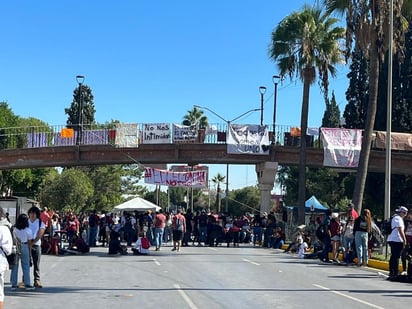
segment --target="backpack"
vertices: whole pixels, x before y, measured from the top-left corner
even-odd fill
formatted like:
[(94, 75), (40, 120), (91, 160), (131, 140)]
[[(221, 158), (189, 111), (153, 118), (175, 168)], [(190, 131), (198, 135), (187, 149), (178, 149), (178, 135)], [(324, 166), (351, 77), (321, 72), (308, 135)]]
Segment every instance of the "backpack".
[(381, 225), (381, 230), (384, 235), (390, 235), (392, 233), (393, 229), (391, 223), (392, 220), (394, 216), (393, 215), (390, 219), (386, 220), (383, 221)]
[(141, 247), (144, 249), (149, 249), (150, 247), (150, 243), (148, 239), (144, 237), (142, 237), (141, 242)]
[(12, 238), (13, 244), (11, 253), (8, 255), (6, 255), (2, 247), (0, 247), (3, 252), (6, 256), (9, 266), (10, 271), (15, 265), (17, 265), (18, 260), (18, 256), (21, 255), (21, 242), (17, 237), (15, 233), (14, 227), (12, 226), (7, 225), (10, 231)]

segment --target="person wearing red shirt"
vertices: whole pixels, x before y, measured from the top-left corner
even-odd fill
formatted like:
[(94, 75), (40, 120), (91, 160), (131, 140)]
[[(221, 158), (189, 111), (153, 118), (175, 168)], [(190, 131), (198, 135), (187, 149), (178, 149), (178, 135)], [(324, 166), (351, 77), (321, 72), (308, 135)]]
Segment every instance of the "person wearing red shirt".
[(46, 207), (44, 207), (42, 212), (40, 214), (40, 219), (45, 225), (48, 232), (50, 224), (48, 223), (51, 221), (51, 217), (49, 213), (48, 212), (48, 208)]
[(166, 217), (163, 213), (163, 211), (161, 208), (157, 213), (155, 217), (154, 224), (155, 228), (154, 229), (155, 237), (156, 251), (159, 251), (162, 244), (164, 229), (166, 225)]
[(355, 209), (354, 210), (354, 205), (353, 203), (349, 203), (347, 207), (348, 208), (348, 212), (347, 214), (348, 218), (352, 217), (354, 221), (355, 220), (359, 217), (359, 215)]
[(73, 241), (73, 237), (74, 235), (79, 233), (80, 225), (79, 221), (78, 220), (74, 214), (70, 212), (68, 216), (67, 223), (66, 222), (65, 232), (66, 230), (69, 246), (69, 247), (72, 246)]

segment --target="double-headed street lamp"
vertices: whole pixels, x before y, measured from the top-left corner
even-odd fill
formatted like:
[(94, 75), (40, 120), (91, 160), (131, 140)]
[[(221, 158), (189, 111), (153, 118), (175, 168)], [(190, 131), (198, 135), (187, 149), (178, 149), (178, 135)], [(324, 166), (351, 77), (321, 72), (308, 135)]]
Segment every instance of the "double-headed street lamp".
[(263, 118), (264, 102), (264, 95), (266, 91), (267, 88), (265, 86), (261, 86), (260, 85), (259, 90), (261, 97), (261, 115), (260, 124), (262, 127), (263, 123)]
[(274, 84), (274, 100), (273, 119), (273, 131), (272, 144), (276, 143), (276, 119), (277, 101), (277, 86), (280, 79), (280, 76), (276, 75), (272, 75), (272, 80)]
[(76, 143), (78, 145), (80, 145), (82, 140), (82, 136), (83, 118), (83, 102), (82, 91), (82, 87), (85, 77), (82, 75), (77, 75), (76, 78), (76, 80), (79, 86), (79, 96), (78, 115), (78, 133)]
[[(228, 137), (230, 124), (231, 123), (252, 112), (258, 111), (263, 109), (252, 109), (247, 111), (236, 117), (231, 120), (227, 120), (225, 119), (217, 113), (210, 109), (206, 107), (202, 106), (194, 105), (195, 108), (206, 110), (225, 122), (227, 125), (226, 139)], [(229, 184), (229, 165), (227, 162), (226, 167), (226, 192), (225, 209), (226, 215), (228, 212), (228, 204)]]

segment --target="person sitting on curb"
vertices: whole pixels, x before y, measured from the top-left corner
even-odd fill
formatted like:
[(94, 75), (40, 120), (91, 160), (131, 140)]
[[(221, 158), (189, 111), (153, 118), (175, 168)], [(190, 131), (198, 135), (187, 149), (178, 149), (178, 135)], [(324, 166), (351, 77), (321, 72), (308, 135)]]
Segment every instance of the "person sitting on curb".
[(307, 258), (306, 255), (310, 253), (311, 242), (310, 237), (309, 237), (305, 235), (303, 238), (303, 241), (299, 247), (298, 256), (298, 258), (303, 259), (303, 258)]
[(289, 251), (293, 253), (297, 252), (303, 242), (304, 231), (305, 225), (300, 225), (299, 227), (298, 225), (298, 230), (294, 243), (289, 244), (288, 248), (284, 251), (284, 253), (288, 253)]
[(282, 249), (283, 246), (285, 242), (285, 234), (280, 226), (279, 226), (275, 228), (274, 235), (270, 237), (272, 238), (270, 240), (271, 248), (276, 249)]

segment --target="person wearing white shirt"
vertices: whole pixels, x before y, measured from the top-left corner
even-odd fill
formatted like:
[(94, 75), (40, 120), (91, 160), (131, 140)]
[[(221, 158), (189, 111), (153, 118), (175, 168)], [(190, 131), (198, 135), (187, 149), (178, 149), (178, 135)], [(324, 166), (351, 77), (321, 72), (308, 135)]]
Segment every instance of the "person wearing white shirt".
[(404, 222), (403, 218), (408, 214), (408, 210), (405, 206), (400, 206), (396, 211), (397, 214), (392, 217), (391, 224), (391, 228), (392, 230), (387, 239), (391, 249), (391, 256), (389, 262), (389, 277), (393, 277), (398, 276), (399, 272), (399, 261), (401, 254), (402, 250), (406, 243), (406, 237), (404, 231)]
[(38, 288), (43, 288), (40, 280), (40, 271), (41, 249), (41, 241), (43, 236), (45, 232), (46, 227), (44, 223), (40, 219), (40, 210), (37, 206), (33, 206), (28, 210), (29, 222), (29, 228), (31, 229), (34, 238), (32, 246), (31, 254), (33, 262), (33, 266), (34, 286)]
[(5, 271), (9, 269), (9, 265), (6, 256), (12, 252), (12, 248), (13, 242), (9, 227), (9, 223), (6, 218), (4, 212), (3, 208), (0, 207), (0, 248), (1, 246), (0, 255), (0, 309), (4, 308), (3, 307), (4, 297), (4, 279)]
[(31, 251), (33, 236), (31, 229), (29, 227), (29, 220), (27, 214), (20, 214), (17, 218), (15, 229), (14, 229), (16, 237), (21, 243), (21, 251), (16, 264), (13, 268), (11, 274), (11, 290), (13, 291), (17, 289), (18, 277), (19, 261), (20, 259), (22, 269), (23, 277), (24, 282), (26, 290), (32, 290), (35, 288), (31, 285), (30, 276), (30, 269)]
[(298, 258), (302, 259), (305, 258), (305, 254), (308, 250), (309, 252), (309, 246), (306, 239), (301, 243), (300, 247), (299, 245)]

